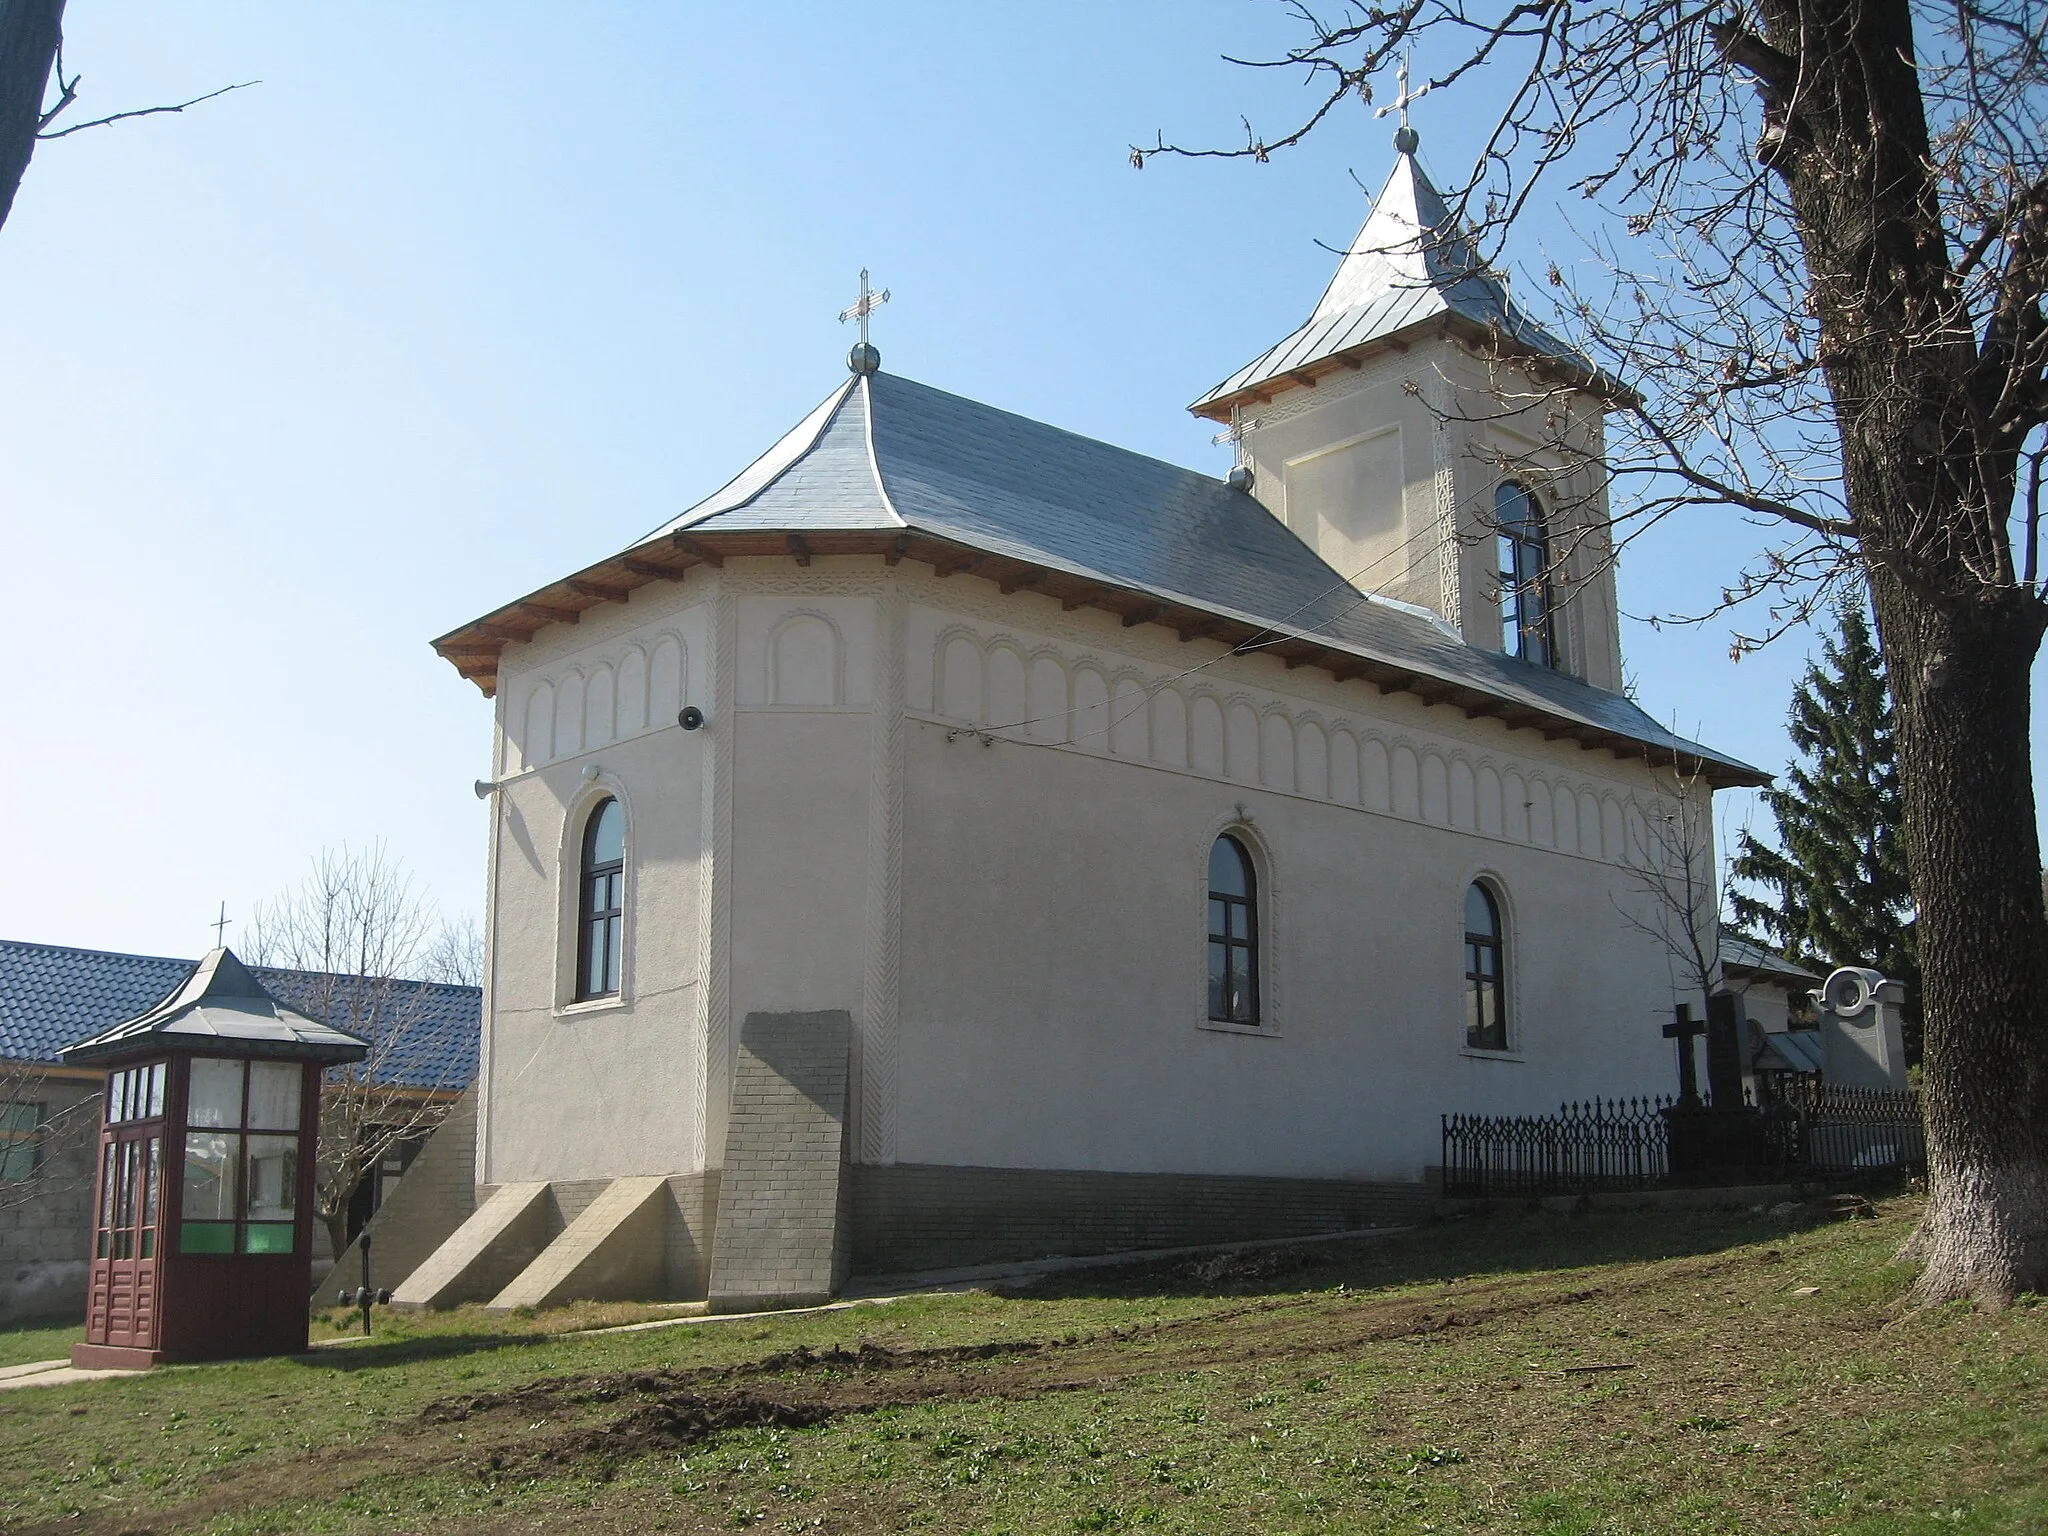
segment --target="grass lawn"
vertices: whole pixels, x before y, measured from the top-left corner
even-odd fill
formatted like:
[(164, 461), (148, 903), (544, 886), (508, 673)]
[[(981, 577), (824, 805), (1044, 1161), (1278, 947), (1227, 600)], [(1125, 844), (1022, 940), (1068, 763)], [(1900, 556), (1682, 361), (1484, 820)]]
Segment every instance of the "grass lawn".
[[(289, 1359), (170, 1369), (127, 1380), (0, 1394), (0, 1527), (71, 1532), (582, 1531), (993, 1532), (1678, 1532), (2033, 1533), (2048, 1530), (2048, 1305), (1992, 1315), (1904, 1307), (1905, 1274), (1886, 1263), (1918, 1209), (1898, 1198), (1867, 1221), (1713, 1213), (1528, 1214), (1451, 1222), (1409, 1236), (1135, 1270), (1074, 1272), (1009, 1296), (973, 1292), (816, 1314), (581, 1337), (557, 1333), (564, 1318), (397, 1320), (370, 1342)], [(598, 1323), (634, 1310), (589, 1309)]]
[(0, 1327), (0, 1368), (67, 1357), (73, 1343), (82, 1341), (84, 1337), (82, 1324), (74, 1323), (34, 1326), (8, 1329)]

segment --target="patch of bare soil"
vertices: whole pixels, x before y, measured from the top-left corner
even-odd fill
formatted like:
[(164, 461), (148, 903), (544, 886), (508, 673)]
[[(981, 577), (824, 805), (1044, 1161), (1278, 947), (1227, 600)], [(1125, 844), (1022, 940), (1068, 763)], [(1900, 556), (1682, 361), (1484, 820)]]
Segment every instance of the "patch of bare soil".
[(766, 1426), (809, 1427), (848, 1415), (945, 1400), (1022, 1400), (1054, 1392), (1105, 1389), (1161, 1373), (1350, 1350), (1365, 1345), (1507, 1320), (1600, 1299), (1601, 1288), (1531, 1293), (1520, 1283), (1471, 1286), (1451, 1304), (1436, 1298), (1379, 1299), (1333, 1310), (1328, 1296), (1261, 1300), (1220, 1314), (1110, 1331), (1100, 1336), (896, 1351), (867, 1342), (855, 1349), (791, 1350), (746, 1365), (684, 1371), (658, 1370), (540, 1379), (512, 1391), (441, 1400), (421, 1410), (426, 1424), (538, 1424), (594, 1406), (632, 1404), (612, 1421), (488, 1445), (469, 1465), (484, 1477), (552, 1475), (572, 1470), (603, 1475), (626, 1458), (695, 1445), (725, 1430)]
[(288, 1462), (253, 1463), (231, 1470), (201, 1499), (150, 1515), (94, 1513), (48, 1526), (49, 1533), (163, 1536), (202, 1525), (223, 1513), (288, 1503), (314, 1485), (334, 1499), (364, 1479), (460, 1471), (487, 1480), (579, 1474), (602, 1476), (631, 1458), (700, 1444), (721, 1434), (754, 1427), (813, 1427), (849, 1415), (945, 1400), (1024, 1400), (1055, 1392), (1110, 1389), (1156, 1375), (1290, 1358), (1322, 1356), (1455, 1329), (1509, 1325), (1552, 1310), (1619, 1301), (1637, 1292), (1700, 1279), (1758, 1260), (1731, 1256), (1678, 1265), (1640, 1278), (1575, 1286), (1510, 1277), (1397, 1296), (1310, 1294), (1261, 1298), (1194, 1317), (1110, 1330), (1094, 1336), (995, 1342), (963, 1347), (897, 1350), (866, 1342), (854, 1348), (792, 1349), (740, 1365), (679, 1370), (671, 1368), (540, 1378), (513, 1389), (445, 1398), (423, 1407), (410, 1431), (365, 1445), (329, 1447)]

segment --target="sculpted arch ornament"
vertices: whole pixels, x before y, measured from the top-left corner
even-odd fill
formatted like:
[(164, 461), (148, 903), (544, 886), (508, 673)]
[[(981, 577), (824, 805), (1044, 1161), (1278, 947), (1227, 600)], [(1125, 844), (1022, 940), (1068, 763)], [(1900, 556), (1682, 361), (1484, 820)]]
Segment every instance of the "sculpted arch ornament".
[(782, 616), (770, 631), (766, 642), (767, 694), (770, 706), (790, 708), (835, 708), (845, 703), (845, 641), (839, 626), (827, 615), (815, 609), (796, 609)]
[(1307, 700), (1231, 684), (1222, 676), (1151, 675), (1091, 644), (1071, 650), (1020, 634), (1013, 623), (994, 634), (954, 621), (932, 635), (933, 716), (1016, 739), (1071, 748), (1338, 805), (1618, 865), (1627, 861), (1626, 836), (1616, 837), (1616, 809), (1629, 803), (1628, 792), (1605, 781), (1583, 780), (1554, 764), (1503, 756), (1480, 744), (1366, 722)]

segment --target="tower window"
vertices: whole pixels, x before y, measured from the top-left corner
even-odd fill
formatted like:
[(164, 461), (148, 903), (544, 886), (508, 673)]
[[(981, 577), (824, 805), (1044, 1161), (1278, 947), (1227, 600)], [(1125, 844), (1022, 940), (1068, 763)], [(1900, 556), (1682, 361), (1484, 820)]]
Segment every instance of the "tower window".
[(1513, 481), (1498, 485), (1495, 500), (1503, 651), (1538, 665), (1555, 668), (1558, 664), (1551, 586), (1551, 556), (1540, 506), (1529, 490)]
[(1256, 876), (1250, 856), (1239, 839), (1227, 834), (1218, 837), (1212, 846), (1209, 863), (1208, 919), (1208, 1015), (1211, 1021), (1250, 1026), (1259, 1025), (1258, 932)]
[(578, 1001), (617, 995), (620, 990), (623, 920), (623, 811), (616, 799), (606, 798), (590, 814), (582, 842), (577, 997)]

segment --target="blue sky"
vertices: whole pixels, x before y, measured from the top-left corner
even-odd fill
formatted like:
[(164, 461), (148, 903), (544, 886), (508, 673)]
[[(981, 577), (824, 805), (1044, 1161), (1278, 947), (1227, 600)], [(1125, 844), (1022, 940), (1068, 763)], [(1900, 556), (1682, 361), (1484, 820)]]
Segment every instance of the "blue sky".
[[(1276, 123), (1300, 97), (1294, 82), (1221, 62), (1287, 38), (1282, 8), (1249, 0), (1044, 0), (1028, 7), (954, 3), (278, 5), (72, 0), (67, 64), (84, 72), (84, 116), (262, 81), (184, 114), (130, 122), (43, 146), (0, 239), (0, 526), (8, 573), (0, 629), (10, 666), (0, 750), (0, 935), (118, 949), (196, 954), (221, 899), (234, 917), (297, 879), (320, 848), (382, 839), (452, 916), (481, 910), (485, 813), (468, 786), (489, 768), (489, 705), (427, 649), (429, 638), (620, 546), (726, 480), (841, 379), (849, 330), (835, 323), (864, 265), (895, 294), (875, 328), (887, 369), (1132, 448), (1221, 473), (1227, 461), (1183, 405), (1301, 322), (1358, 222), (1390, 161), (1389, 124), (1360, 109), (1272, 164), (1165, 162), (1130, 170), (1131, 141), (1236, 138), (1240, 111)], [(1725, 626), (1656, 633), (1632, 624), (1623, 643), (1645, 707), (1680, 729), (1772, 769), (1784, 760), (1783, 717), (1806, 637), (1733, 666)], [(1709, 597), (1754, 539), (1735, 518), (1705, 515), (1633, 550), (1620, 575), (1625, 609), (1664, 611)], [(1469, 152), (1473, 112), (1447, 92), (1417, 107), (1424, 157), (1448, 182)], [(1541, 226), (1515, 252), (1540, 265)]]

